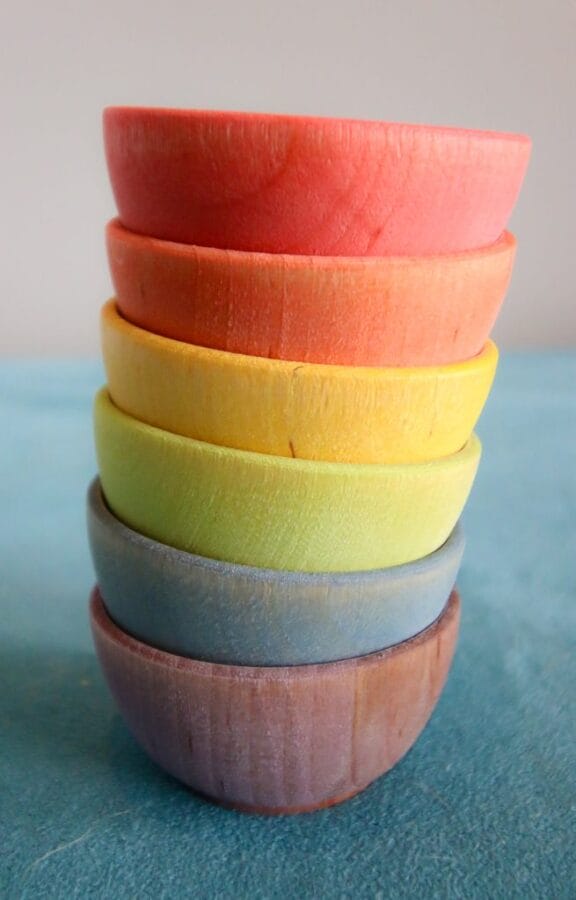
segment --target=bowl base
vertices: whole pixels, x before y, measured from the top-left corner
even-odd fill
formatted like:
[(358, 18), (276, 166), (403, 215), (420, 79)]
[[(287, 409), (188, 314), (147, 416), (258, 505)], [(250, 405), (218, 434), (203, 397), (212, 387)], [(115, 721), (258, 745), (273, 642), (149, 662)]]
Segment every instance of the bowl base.
[(332, 798), (328, 798), (318, 803), (307, 805), (280, 807), (272, 807), (231, 802), (213, 797), (198, 791), (192, 792), (210, 802), (225, 809), (246, 814), (273, 816), (295, 815), (315, 812), (335, 806), (351, 799), (367, 789), (370, 783)]

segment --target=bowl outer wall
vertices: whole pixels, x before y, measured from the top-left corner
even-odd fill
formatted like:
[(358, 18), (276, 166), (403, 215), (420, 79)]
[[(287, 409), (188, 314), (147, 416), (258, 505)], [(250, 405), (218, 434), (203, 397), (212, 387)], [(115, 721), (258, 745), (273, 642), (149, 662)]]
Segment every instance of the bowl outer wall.
[(150, 332), (190, 343), (247, 355), (321, 364), (356, 366), (420, 366), (443, 365), (469, 359), (479, 353), (489, 337), (509, 283), (516, 251), (516, 240), (508, 231), (494, 244), (464, 253), (417, 257), (330, 257), (250, 253), (168, 242), (129, 232), (117, 219), (107, 224), (106, 239), (109, 265), (120, 311), (127, 320)]
[(168, 240), (222, 248), (276, 253), (359, 256), (420, 255), (455, 252), (494, 243), (504, 231), (518, 196), (530, 155), (530, 141), (526, 136), (408, 124), (202, 111), (125, 108), (108, 108), (104, 114), (104, 140), (109, 173), (121, 220), (130, 230)]
[(413, 637), (439, 617), (456, 580), (465, 544), (461, 525), (457, 525), (447, 542), (438, 551), (412, 564), (369, 572), (310, 574), (254, 568), (203, 558), (154, 542), (122, 524), (107, 508), (97, 479), (93, 480), (88, 493), (88, 530), (92, 555), (101, 594), (109, 615), (122, 629), (145, 643), (178, 655), (220, 663), (261, 666), (297, 665), (332, 661), (371, 653)]
[(218, 802), (275, 813), (315, 809), (358, 792), (396, 763), (412, 745), (427, 722), (442, 691), (455, 648), (458, 631), (460, 604), (455, 591), (439, 619), (417, 637), (377, 654), (332, 664), (273, 668), (220, 666), (169, 655), (132, 639), (113, 624), (95, 590), (91, 605), (92, 629), (100, 662), (112, 693), (129, 728), (146, 752), (170, 774)]
[(267, 568), (307, 571), (359, 571), (403, 564), (432, 553), (446, 541), (459, 518), (473, 483), (482, 450), (475, 434), (460, 452), (428, 463), (409, 465), (359, 465), (301, 460), (229, 449), (172, 434), (142, 423), (117, 409), (105, 391), (100, 391), (95, 401), (95, 438), (101, 480), (106, 500), (115, 515), (135, 530), (163, 543), (207, 557)]

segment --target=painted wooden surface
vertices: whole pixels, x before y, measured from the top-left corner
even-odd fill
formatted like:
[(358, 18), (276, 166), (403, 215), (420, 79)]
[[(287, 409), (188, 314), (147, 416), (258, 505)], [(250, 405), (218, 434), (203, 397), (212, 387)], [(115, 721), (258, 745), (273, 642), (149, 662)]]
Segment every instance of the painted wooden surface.
[(137, 108), (109, 108), (104, 115), (104, 133), (108, 168), (121, 220), (131, 230), (161, 238), (206, 246), (258, 251), (351, 256), (420, 255), (458, 251), (487, 245), (497, 240), (505, 228), (518, 195), (530, 153), (530, 140), (525, 136), (417, 125), (253, 114)]
[(432, 552), (446, 541), (457, 521), (471, 489), (480, 456), (480, 443), (474, 435), (460, 452), (428, 463), (403, 465), (366, 465), (309, 461), (229, 449), (183, 437), (149, 426), (119, 411), (104, 390), (98, 393), (95, 404), (95, 432), (97, 453), (104, 494), (113, 512), (130, 527), (163, 543), (204, 556), (261, 567), (305, 571), (347, 571), (380, 568), (409, 562)]
[(91, 621), (96, 648), (108, 685), (129, 728), (145, 751), (170, 774), (214, 800), (246, 810), (274, 813), (306, 811), (333, 804), (358, 792), (389, 769), (408, 751), (429, 719), (443, 687), (453, 655), (458, 631), (460, 602), (455, 591), (440, 618), (417, 637), (376, 654), (325, 665), (270, 668), (224, 666), (191, 660), (161, 652), (128, 636), (111, 622), (96, 589), (91, 600)]
[(420, 257), (326, 257), (252, 253), (178, 244), (131, 233), (116, 219), (107, 226), (106, 238), (109, 264), (120, 311), (131, 322), (154, 333), (195, 344), (238, 353), (311, 363), (368, 366), (415, 366), (448, 364), (472, 358), (485, 346), (508, 286), (517, 243), (509, 231), (488, 247), (456, 254)]
[(176, 434), (227, 447), (288, 457), (350, 463), (419, 463), (456, 453), (469, 439), (489, 393), (499, 357), (495, 345), (490, 341), (479, 355), (466, 362), (439, 367), (389, 368), (346, 367), (288, 362), (219, 351), (168, 339), (139, 328), (122, 319), (112, 300), (103, 307), (101, 319), (103, 355), (111, 398), (120, 409), (137, 419)]
[(249, 567), (213, 560), (180, 551), (151, 540), (125, 526), (110, 512), (103, 499), (98, 479), (90, 486), (88, 498), (88, 533), (100, 592), (111, 617), (123, 630), (148, 644), (178, 655), (220, 663), (261, 666), (297, 665), (331, 661), (369, 654), (410, 638), (430, 625), (440, 614), (455, 583), (464, 548), (463, 529), (458, 525), (440, 550), (413, 563), (387, 569), (355, 573), (307, 574)]

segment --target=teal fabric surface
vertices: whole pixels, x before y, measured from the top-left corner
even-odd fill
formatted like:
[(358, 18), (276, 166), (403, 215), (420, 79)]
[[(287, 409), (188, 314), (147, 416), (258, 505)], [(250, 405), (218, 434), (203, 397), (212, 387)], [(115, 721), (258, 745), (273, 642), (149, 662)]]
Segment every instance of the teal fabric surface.
[(97, 364), (76, 362), (1, 363), (0, 367), (1, 551), (0, 610), (0, 898), (333, 898), (575, 898), (576, 886), (576, 354), (505, 356), (479, 430), (484, 442), (484, 459), (465, 517), (468, 545), (460, 583), (463, 605), (461, 640), (448, 685), (425, 735), (397, 768), (356, 798), (339, 807), (306, 816), (272, 819), (246, 816), (209, 805), (160, 772), (137, 747), (117, 716), (94, 659), (87, 618), (88, 595), (93, 579), (85, 533), (83, 494), (95, 470), (90, 418), (91, 395), (104, 378)]

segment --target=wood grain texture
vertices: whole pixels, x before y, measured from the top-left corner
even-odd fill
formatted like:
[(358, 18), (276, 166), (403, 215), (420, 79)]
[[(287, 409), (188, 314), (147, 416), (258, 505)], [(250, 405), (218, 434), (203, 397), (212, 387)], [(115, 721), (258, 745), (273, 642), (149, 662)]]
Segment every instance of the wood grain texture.
[(509, 285), (517, 242), (508, 231), (493, 245), (468, 252), (422, 257), (324, 257), (254, 253), (177, 244), (132, 233), (115, 220), (107, 226), (106, 239), (109, 264), (120, 311), (125, 318), (146, 330), (175, 339), (231, 352), (310, 363), (369, 366), (413, 366), (450, 364), (476, 356), (486, 343)]
[(318, 809), (358, 792), (393, 766), (408, 751), (428, 721), (444, 685), (457, 639), (460, 603), (455, 591), (440, 618), (418, 637), (381, 652), (352, 660), (315, 666), (267, 668), (223, 666), (172, 656), (135, 640), (113, 625), (96, 590), (91, 599), (91, 620), (96, 649), (109, 686), (124, 719), (140, 745), (161, 767), (190, 787), (221, 803), (272, 814)]
[(109, 108), (104, 114), (104, 136), (109, 173), (121, 220), (130, 230), (160, 238), (207, 246), (256, 251), (351, 256), (420, 255), (458, 251), (487, 245), (497, 240), (505, 228), (520, 189), (530, 153), (530, 141), (525, 136), (404, 124), (206, 111), (129, 108)]
[(142, 423), (115, 408), (106, 391), (99, 392), (95, 404), (96, 447), (103, 490), (110, 508), (124, 523), (157, 541), (204, 556), (259, 567), (305, 571), (349, 571), (379, 568), (406, 563), (433, 552), (446, 541), (458, 519), (470, 491), (480, 457), (480, 443), (474, 435), (461, 452), (429, 463), (405, 465), (360, 465), (309, 461), (228, 449), (170, 433)]
[(174, 654), (219, 663), (261, 666), (283, 666), (325, 662), (369, 654), (410, 638), (430, 625), (440, 614), (455, 583), (464, 548), (462, 527), (457, 526), (444, 545), (433, 554), (407, 565), (359, 573), (308, 574), (249, 567), (216, 561), (170, 548), (148, 538), (123, 525), (107, 508), (97, 478), (90, 487), (88, 498), (88, 528), (91, 550), (101, 595), (112, 619), (125, 631), (144, 642)]
[(131, 325), (119, 315), (112, 300), (102, 310), (101, 322), (103, 355), (111, 398), (120, 409), (141, 421), (177, 434), (226, 447), (288, 457), (350, 463), (418, 463), (457, 453), (469, 439), (489, 393), (496, 369), (498, 352), (490, 341), (479, 355), (466, 362), (440, 367), (389, 368), (346, 367), (287, 362), (219, 351), (167, 339)]

